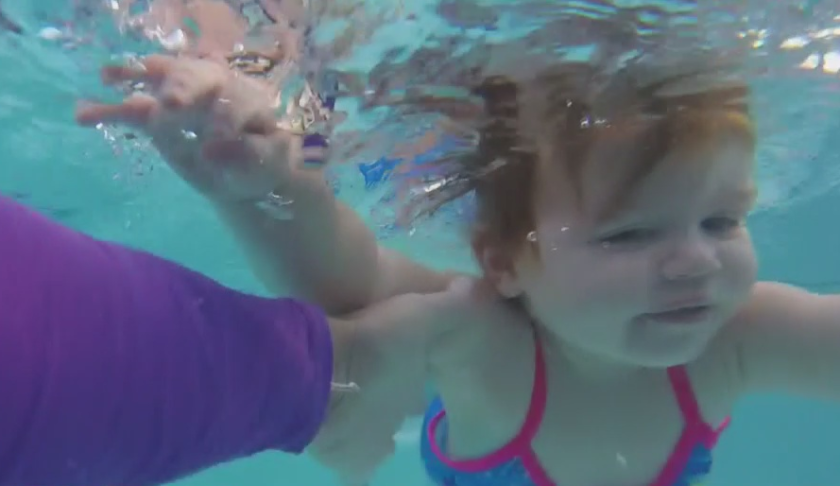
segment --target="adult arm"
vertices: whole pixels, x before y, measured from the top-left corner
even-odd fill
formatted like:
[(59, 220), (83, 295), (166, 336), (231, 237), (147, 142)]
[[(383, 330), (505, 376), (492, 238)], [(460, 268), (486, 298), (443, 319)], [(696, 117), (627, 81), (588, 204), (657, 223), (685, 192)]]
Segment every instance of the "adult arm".
[(311, 442), (323, 421), (329, 399), (333, 360), (329, 325), (320, 310), (291, 299), (266, 299), (235, 292), (197, 273), (150, 254), (99, 241), (62, 226), (0, 195), (0, 480), (1, 486), (143, 486), (168, 482), (213, 465), (269, 449), (298, 453)]

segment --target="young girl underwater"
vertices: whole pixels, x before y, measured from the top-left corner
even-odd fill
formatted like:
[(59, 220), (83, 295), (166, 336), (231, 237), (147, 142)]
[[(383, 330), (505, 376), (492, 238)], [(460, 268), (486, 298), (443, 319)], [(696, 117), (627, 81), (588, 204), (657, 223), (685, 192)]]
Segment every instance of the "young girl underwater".
[[(738, 83), (699, 88), (690, 76), (670, 76), (630, 69), (607, 80), (592, 66), (572, 64), (549, 69), (527, 83), (494, 76), (473, 91), (486, 104), (476, 152), (456, 159), (451, 173), (467, 176), (441, 189), (440, 201), (474, 189), (479, 207), (471, 244), (483, 276), (448, 294), (438, 320), (460, 310), (447, 333), (430, 351), (431, 369), (441, 397), (427, 411), (423, 434), (423, 457), (430, 476), (440, 485), (635, 485), (676, 486), (700, 484), (712, 470), (712, 451), (736, 402), (748, 393), (771, 390), (840, 400), (840, 297), (818, 295), (778, 283), (756, 281), (756, 259), (745, 220), (755, 198), (754, 162), (755, 134), (747, 103), (748, 89)], [(499, 160), (497, 169), (483, 170)]]
[[(319, 303), (369, 322), (394, 322), (425, 329), (428, 367), (440, 395), (427, 410), (423, 433), (423, 456), (429, 476), (439, 485), (687, 486), (701, 483), (712, 469), (712, 451), (737, 400), (753, 392), (770, 390), (840, 400), (840, 296), (815, 294), (776, 282), (756, 282), (757, 263), (745, 221), (755, 198), (753, 171), (756, 138), (744, 84), (696, 86), (691, 75), (675, 76), (635, 69), (607, 75), (587, 64), (562, 64), (523, 80), (490, 75), (471, 90), (483, 103), (475, 149), (441, 163), (443, 183), (425, 193), (426, 211), (473, 191), (478, 205), (470, 244), (482, 275), (453, 277), (416, 265), (378, 246), (372, 234), (316, 180), (320, 174), (287, 167), (289, 145), (281, 150), (258, 144), (263, 132), (230, 131), (227, 138), (237, 142), (235, 184), (202, 188), (243, 242), (259, 273), (268, 281), (290, 280)], [(155, 129), (130, 103), (113, 107), (87, 107), (79, 116), (84, 123), (129, 121)], [(257, 205), (272, 189), (292, 195), (294, 218), (280, 222)], [(192, 161), (210, 172), (230, 171), (230, 165), (207, 158)], [(219, 135), (204, 132), (199, 140), (177, 143), (205, 147), (218, 143)], [(198, 98), (184, 92), (177, 109), (189, 109)], [(294, 265), (296, 251), (306, 263), (323, 259), (336, 265)], [(433, 110), (442, 104), (420, 102), (415, 108)], [(330, 282), (318, 295), (314, 282)], [(235, 128), (249, 127), (248, 115)], [(180, 171), (195, 186), (201, 181)]]

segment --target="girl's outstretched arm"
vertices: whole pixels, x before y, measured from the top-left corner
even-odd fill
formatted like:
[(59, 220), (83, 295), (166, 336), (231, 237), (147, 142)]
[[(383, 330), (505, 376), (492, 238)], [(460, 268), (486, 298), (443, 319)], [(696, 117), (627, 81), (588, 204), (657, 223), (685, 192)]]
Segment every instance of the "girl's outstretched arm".
[(746, 308), (724, 333), (725, 343), (734, 354), (739, 382), (745, 391), (779, 391), (840, 401), (840, 295), (819, 295), (791, 286), (775, 283), (764, 282), (757, 284), (752, 297)]

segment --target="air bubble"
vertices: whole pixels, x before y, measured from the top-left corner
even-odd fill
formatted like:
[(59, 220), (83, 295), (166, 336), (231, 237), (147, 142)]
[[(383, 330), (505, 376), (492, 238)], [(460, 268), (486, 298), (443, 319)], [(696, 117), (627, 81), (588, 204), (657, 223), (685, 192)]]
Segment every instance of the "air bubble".
[(354, 382), (345, 383), (331, 382), (331, 390), (338, 393), (355, 393), (361, 390), (358, 384)]
[(618, 451), (616, 454), (616, 459), (620, 466), (626, 468), (628, 463), (626, 457)]
[(129, 67), (136, 70), (141, 71), (145, 71), (148, 69), (137, 54), (129, 53), (123, 56), (125, 64)]
[(177, 29), (167, 35), (160, 32), (155, 32), (154, 36), (163, 48), (169, 51), (178, 51), (182, 50), (187, 46), (188, 42), (186, 34), (181, 29)]
[(64, 33), (60, 30), (54, 27), (45, 27), (39, 31), (38, 36), (43, 39), (53, 41), (62, 39), (65, 37)]
[(292, 219), (293, 215), (291, 207), (294, 203), (294, 200), (286, 198), (281, 195), (271, 191), (263, 200), (257, 202), (256, 206), (276, 220), (287, 220)]

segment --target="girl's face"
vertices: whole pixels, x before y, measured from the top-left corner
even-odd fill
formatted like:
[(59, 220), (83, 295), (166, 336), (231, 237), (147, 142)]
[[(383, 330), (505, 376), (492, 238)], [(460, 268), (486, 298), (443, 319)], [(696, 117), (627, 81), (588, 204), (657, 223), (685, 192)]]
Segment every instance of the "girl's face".
[(626, 205), (606, 219), (595, 217), (611, 200), (622, 178), (620, 146), (595, 148), (581, 178), (582, 204), (575, 202), (563, 172), (550, 164), (540, 168), (535, 232), (529, 235), (537, 251), (524, 251), (517, 261), (509, 286), (524, 297), (534, 318), (576, 356), (630, 366), (661, 367), (683, 364), (695, 358), (748, 298), (755, 280), (757, 263), (745, 220), (753, 201), (752, 148), (737, 140), (695, 151), (671, 153), (633, 192)]

